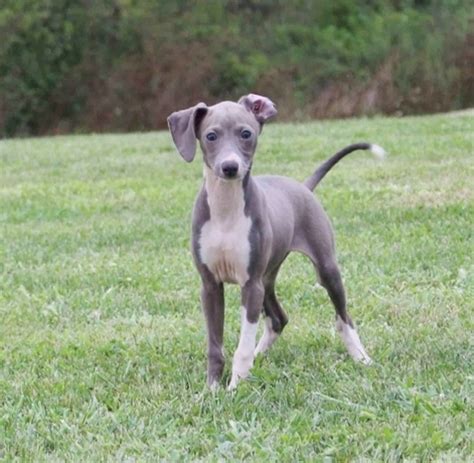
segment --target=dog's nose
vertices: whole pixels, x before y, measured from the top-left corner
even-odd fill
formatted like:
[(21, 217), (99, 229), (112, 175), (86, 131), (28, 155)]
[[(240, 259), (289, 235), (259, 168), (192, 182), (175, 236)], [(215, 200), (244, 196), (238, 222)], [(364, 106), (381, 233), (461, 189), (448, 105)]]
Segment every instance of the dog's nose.
[(222, 163), (222, 171), (227, 178), (232, 178), (236, 176), (239, 168), (238, 163), (234, 161), (226, 161)]

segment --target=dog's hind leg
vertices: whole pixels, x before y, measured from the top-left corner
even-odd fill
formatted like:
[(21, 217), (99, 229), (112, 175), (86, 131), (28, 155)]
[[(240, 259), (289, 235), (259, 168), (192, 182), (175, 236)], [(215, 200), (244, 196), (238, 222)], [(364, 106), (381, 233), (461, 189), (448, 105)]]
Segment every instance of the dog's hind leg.
[[(328, 222), (328, 227), (324, 233), (307, 234), (304, 247), (300, 250), (304, 252), (312, 261), (319, 277), (319, 281), (326, 290), (335, 308), (336, 314), (336, 328), (340, 335), (349, 353), (354, 360), (367, 364), (371, 364), (371, 360), (366, 352), (361, 342), (355, 327), (347, 310), (345, 292), (340, 272), (335, 259), (335, 254), (332, 234)], [(309, 226), (307, 230), (315, 230), (315, 227)]]
[(275, 277), (265, 286), (264, 305), (265, 321), (264, 332), (255, 350), (255, 355), (266, 352), (281, 333), (288, 321), (288, 317), (281, 306), (275, 294)]
[(340, 335), (349, 353), (354, 360), (367, 364), (371, 364), (371, 360), (366, 352), (361, 342), (355, 327), (347, 311), (345, 294), (341, 276), (336, 263), (333, 261), (322, 264), (315, 264), (322, 285), (327, 291), (336, 311), (336, 328)]

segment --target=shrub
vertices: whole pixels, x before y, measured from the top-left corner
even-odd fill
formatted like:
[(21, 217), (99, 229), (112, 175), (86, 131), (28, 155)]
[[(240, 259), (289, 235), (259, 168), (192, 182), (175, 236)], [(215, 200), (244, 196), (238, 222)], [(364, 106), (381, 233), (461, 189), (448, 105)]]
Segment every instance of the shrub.
[(372, 2), (356, 0), (320, 0), (313, 2), (301, 0), (238, 0), (195, 2), (184, 0), (99, 0), (5, 0), (0, 14), (0, 119), (2, 136), (91, 130), (98, 131), (151, 129), (164, 127), (166, 115), (174, 109), (204, 100), (210, 103), (222, 98), (235, 98), (249, 91), (267, 93), (278, 102), (281, 117), (329, 117), (382, 112), (414, 113), (454, 109), (474, 104), (471, 76), (474, 70), (468, 19), (474, 17), (469, 0), (382, 1)]

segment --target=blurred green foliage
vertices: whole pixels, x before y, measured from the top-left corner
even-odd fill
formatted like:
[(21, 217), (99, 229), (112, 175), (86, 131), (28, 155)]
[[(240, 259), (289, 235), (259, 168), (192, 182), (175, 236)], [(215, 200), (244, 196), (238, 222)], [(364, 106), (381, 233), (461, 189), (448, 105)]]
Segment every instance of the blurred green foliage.
[(236, 98), (251, 91), (269, 94), (277, 103), (282, 117), (328, 117), (379, 112), (396, 113), (439, 111), (472, 105), (474, 101), (472, 84), (474, 39), (472, 33), (474, 10), (469, 0), (388, 0), (372, 1), (350, 0), (227, 0), (223, 1), (181, 0), (4, 0), (0, 10), (0, 135), (56, 133), (73, 131), (136, 130), (163, 127), (168, 112), (203, 100), (211, 103), (223, 98)]

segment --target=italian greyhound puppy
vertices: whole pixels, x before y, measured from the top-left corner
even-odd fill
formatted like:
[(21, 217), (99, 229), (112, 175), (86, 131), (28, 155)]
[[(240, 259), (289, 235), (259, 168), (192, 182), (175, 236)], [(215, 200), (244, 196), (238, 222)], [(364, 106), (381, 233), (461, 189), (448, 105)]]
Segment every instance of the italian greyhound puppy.
[[(225, 101), (212, 106), (200, 103), (193, 107), (172, 113), (168, 118), (169, 129), (177, 149), (186, 162), (191, 162), (195, 156), (198, 139), (203, 153), (204, 169), (204, 182), (195, 202), (192, 221), (192, 250), (194, 261), (202, 281), (201, 300), (207, 326), (208, 342), (207, 384), (213, 389), (217, 387), (224, 368), (223, 338), (224, 318), (224, 283), (238, 284), (241, 289), (241, 330), (239, 343), (233, 359), (232, 375), (228, 389), (234, 389), (240, 380), (247, 377), (254, 361), (254, 356), (267, 350), (281, 333), (288, 319), (275, 294), (275, 281), (280, 267), (290, 251), (299, 251), (308, 256), (312, 262), (322, 285), (327, 291), (336, 311), (336, 327), (351, 357), (368, 365), (371, 361), (360, 340), (355, 327), (347, 311), (344, 288), (336, 260), (333, 233), (329, 219), (312, 192), (328, 171), (342, 158), (353, 151), (363, 149), (382, 155), (384, 151), (378, 146), (365, 143), (350, 145), (327, 160), (303, 183), (281, 176), (251, 176), (251, 169), (258, 138), (264, 123), (277, 114), (275, 106), (268, 98), (250, 93), (237, 102)], [(265, 316), (264, 333), (256, 346), (256, 339), (258, 322), (262, 310)]]

